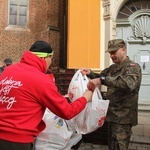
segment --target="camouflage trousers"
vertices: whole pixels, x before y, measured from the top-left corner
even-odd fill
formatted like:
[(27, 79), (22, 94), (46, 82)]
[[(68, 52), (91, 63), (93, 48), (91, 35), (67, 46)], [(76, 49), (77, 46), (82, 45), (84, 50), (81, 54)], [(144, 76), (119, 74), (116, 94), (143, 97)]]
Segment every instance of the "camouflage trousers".
[(132, 126), (129, 124), (122, 124), (124, 125), (120, 124), (108, 123), (108, 140), (109, 150), (128, 150), (128, 145), (129, 147), (130, 138), (132, 133), (132, 129), (131, 131)]

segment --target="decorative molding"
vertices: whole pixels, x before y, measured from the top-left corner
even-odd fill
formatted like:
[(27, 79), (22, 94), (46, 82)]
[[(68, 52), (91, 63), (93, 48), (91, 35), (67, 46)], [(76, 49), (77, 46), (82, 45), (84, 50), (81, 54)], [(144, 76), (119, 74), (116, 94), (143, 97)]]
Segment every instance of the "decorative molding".
[(104, 14), (103, 15), (104, 19), (106, 19), (110, 18), (110, 3), (111, 2), (107, 1), (103, 3), (104, 10)]
[(150, 23), (150, 18), (147, 16), (141, 16), (141, 18), (136, 21), (135, 26), (135, 36), (138, 37), (145, 37), (143, 36), (147, 37), (150, 37), (150, 27), (149, 29)]
[(112, 22), (112, 34), (113, 38), (116, 38), (116, 21), (114, 19)]
[(133, 36), (129, 38), (139, 39), (138, 38), (142, 39), (144, 45), (145, 44), (146, 44), (147, 37), (148, 39), (150, 36), (150, 27), (149, 29), (150, 23), (150, 17), (146, 15), (141, 16), (139, 19), (137, 19), (135, 23), (132, 27), (134, 34), (135, 37), (134, 38)]
[(136, 37), (135, 36), (131, 36), (126, 38), (128, 39), (126, 40), (130, 40), (128, 41), (132, 40), (136, 40)]
[(114, 5), (114, 10), (115, 8), (121, 0), (115, 0)]
[(116, 22), (117, 21), (113, 20), (112, 28), (115, 29), (116, 29)]

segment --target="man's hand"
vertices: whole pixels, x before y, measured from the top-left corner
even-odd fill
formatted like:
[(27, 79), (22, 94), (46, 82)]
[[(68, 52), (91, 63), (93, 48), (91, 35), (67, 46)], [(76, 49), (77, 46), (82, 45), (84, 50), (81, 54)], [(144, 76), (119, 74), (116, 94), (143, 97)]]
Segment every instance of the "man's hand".
[(101, 84), (100, 78), (97, 78), (90, 80), (87, 85), (87, 88), (92, 91), (94, 91), (96, 87), (100, 86)]
[(89, 90), (86, 90), (83, 95), (86, 99), (88, 103), (89, 102), (93, 100), (92, 99), (93, 92)]
[(79, 71), (80, 69), (83, 76), (86, 75), (90, 74), (91, 70), (88, 68), (80, 68)]

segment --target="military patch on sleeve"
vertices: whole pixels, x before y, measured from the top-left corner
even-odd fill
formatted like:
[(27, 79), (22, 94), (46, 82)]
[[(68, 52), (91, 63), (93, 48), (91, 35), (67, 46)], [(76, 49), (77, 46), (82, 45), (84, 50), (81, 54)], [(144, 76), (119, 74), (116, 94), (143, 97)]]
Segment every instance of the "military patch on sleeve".
[(135, 64), (130, 64), (131, 67), (135, 67), (137, 65)]

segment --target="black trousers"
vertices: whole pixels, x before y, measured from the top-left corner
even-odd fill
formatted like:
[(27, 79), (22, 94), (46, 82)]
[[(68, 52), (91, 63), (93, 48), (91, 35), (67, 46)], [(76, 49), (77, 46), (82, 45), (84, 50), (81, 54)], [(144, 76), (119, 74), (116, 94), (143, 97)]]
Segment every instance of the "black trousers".
[(33, 146), (34, 148), (33, 143), (19, 143), (13, 142), (2, 140), (0, 138), (0, 150), (34, 150), (34, 149)]

